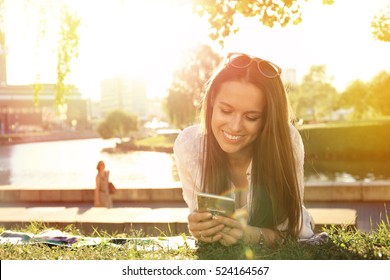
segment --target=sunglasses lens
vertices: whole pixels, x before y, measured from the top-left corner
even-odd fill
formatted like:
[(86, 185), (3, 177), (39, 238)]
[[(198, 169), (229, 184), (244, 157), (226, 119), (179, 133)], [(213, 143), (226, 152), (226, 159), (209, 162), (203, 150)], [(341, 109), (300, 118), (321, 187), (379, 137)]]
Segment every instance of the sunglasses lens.
[(230, 56), (229, 61), (231, 65), (237, 68), (245, 68), (249, 66), (251, 64), (252, 60), (250, 57), (242, 54), (234, 54)]
[(274, 65), (269, 62), (265, 61), (259, 61), (258, 64), (258, 68), (261, 73), (265, 76), (269, 78), (273, 78), (279, 75), (279, 70)]
[(245, 54), (237, 53), (233, 53), (228, 56), (228, 63), (232, 66), (236, 68), (244, 68), (248, 67), (254, 60), (257, 64), (257, 67), (260, 73), (264, 76), (268, 78), (274, 78), (280, 75), (281, 73), (281, 69), (277, 66), (270, 62), (259, 58), (253, 57), (251, 57)]

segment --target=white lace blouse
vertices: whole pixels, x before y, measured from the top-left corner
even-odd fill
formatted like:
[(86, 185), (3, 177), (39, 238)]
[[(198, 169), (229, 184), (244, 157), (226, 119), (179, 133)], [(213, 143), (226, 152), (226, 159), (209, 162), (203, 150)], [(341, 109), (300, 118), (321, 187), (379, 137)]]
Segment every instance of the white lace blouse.
[[(182, 131), (177, 138), (174, 145), (174, 152), (178, 173), (181, 181), (183, 192), (183, 197), (191, 212), (196, 211), (196, 193), (201, 191), (201, 181), (203, 146), (203, 132), (200, 125), (196, 125), (187, 128)], [(303, 172), (304, 154), (304, 149), (301, 137), (296, 128), (292, 125), (290, 125), (290, 129), (296, 161), (296, 169), (298, 173), (299, 187), (301, 199), (303, 203), (304, 187), (304, 176)], [(302, 206), (302, 211), (303, 225), (298, 238), (310, 238), (314, 234), (312, 229), (314, 225), (311, 216), (304, 206)], [(248, 187), (251, 185), (251, 168), (252, 164), (250, 164), (247, 170)], [(287, 228), (287, 221), (278, 226), (279, 231)]]

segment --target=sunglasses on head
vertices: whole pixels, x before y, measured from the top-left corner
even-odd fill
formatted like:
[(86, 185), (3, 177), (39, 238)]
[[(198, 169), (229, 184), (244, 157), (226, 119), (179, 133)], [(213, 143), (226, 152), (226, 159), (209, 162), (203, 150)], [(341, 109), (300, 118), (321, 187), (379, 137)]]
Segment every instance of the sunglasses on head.
[(282, 73), (282, 69), (280, 67), (273, 63), (269, 61), (242, 53), (229, 53), (226, 60), (226, 64), (228, 64), (236, 68), (246, 68), (250, 66), (253, 62), (257, 63), (257, 67), (260, 73), (265, 77), (270, 78), (274, 78), (278, 76)]

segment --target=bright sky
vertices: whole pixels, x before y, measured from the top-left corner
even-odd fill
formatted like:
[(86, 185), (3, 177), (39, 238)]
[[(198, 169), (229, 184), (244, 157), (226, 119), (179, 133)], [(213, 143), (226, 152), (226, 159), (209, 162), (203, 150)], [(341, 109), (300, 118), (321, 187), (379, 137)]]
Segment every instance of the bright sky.
[[(180, 60), (188, 49), (200, 41), (207, 42), (207, 24), (191, 13), (191, 2), (186, 0), (100, 1), (87, 0), (81, 1), (73, 0), (84, 20), (80, 33), (80, 54), (72, 76), (72, 81), (79, 86), (83, 95), (98, 100), (100, 96), (99, 84), (100, 80), (121, 73), (129, 73), (145, 78), (149, 96), (164, 96), (171, 80), (171, 72), (180, 65)], [(297, 70), (298, 80), (309, 71), (311, 65), (326, 64), (328, 75), (333, 76), (335, 86), (342, 91), (348, 83), (356, 79), (369, 80), (381, 70), (390, 71), (390, 43), (376, 41), (372, 38), (370, 25), (372, 16), (390, 0), (336, 0), (334, 6), (321, 6), (321, 0), (311, 0), (303, 4), (303, 21), (300, 25), (283, 28), (276, 27), (271, 29), (251, 20), (243, 20), (239, 33), (227, 39), (222, 54), (232, 51), (247, 52), (273, 61), (284, 69), (293, 68)], [(7, 30), (6, 38), (8, 50), (8, 84), (33, 83), (38, 69), (41, 74), (41, 82), (55, 82), (55, 61), (54, 44), (47, 44), (38, 53), (35, 47), (36, 34), (32, 23), (35, 17), (28, 13), (23, 0), (6, 0), (7, 8)], [(45, 38), (54, 38), (49, 30)]]
[(335, 86), (341, 91), (352, 81), (356, 79), (369, 80), (381, 70), (386, 70), (390, 73), (390, 43), (381, 42), (374, 40), (371, 34), (371, 20), (380, 8), (385, 7), (386, 3), (390, 4), (389, 0), (377, 0), (373, 1), (367, 0), (335, 0), (335, 4), (330, 6), (321, 5), (322, 0), (310, 0), (303, 7), (303, 22), (296, 26), (289, 26), (285, 28), (248, 27), (244, 29), (236, 37), (229, 40), (229, 48), (233, 49), (238, 48), (245, 51), (273, 61), (284, 69), (289, 68), (296, 68), (299, 81), (303, 75), (307, 74), (311, 65), (318, 65), (323, 64), (327, 65), (327, 74), (333, 77)]

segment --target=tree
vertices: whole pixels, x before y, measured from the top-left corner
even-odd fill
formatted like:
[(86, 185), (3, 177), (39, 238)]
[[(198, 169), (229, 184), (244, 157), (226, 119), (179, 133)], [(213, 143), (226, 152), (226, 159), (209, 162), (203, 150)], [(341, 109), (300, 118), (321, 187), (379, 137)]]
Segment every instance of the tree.
[(119, 138), (122, 143), (124, 137), (128, 137), (131, 131), (138, 131), (139, 127), (139, 121), (137, 116), (119, 109), (117, 109), (108, 113), (108, 114), (103, 122), (99, 124), (97, 130), (100, 136), (104, 139)]
[(390, 2), (389, 2), (386, 8), (380, 10), (374, 17), (371, 24), (372, 30), (372, 34), (375, 39), (378, 40), (386, 42), (390, 42)]
[(59, 35), (60, 35), (58, 46), (57, 55), (58, 58), (57, 63), (57, 76), (56, 91), (56, 95), (55, 99), (56, 103), (60, 105), (64, 103), (65, 96), (69, 94), (71, 88), (66, 83), (66, 77), (70, 74), (71, 70), (71, 66), (72, 60), (76, 59), (78, 55), (79, 36), (77, 32), (80, 25), (81, 21), (77, 14), (72, 12), (67, 6), (64, 6), (63, 9), (61, 26)]
[(309, 73), (303, 77), (303, 80), (299, 88), (299, 101), (295, 100), (295, 104), (300, 104), (298, 109), (294, 108), (299, 115), (297, 116), (314, 121), (323, 120), (330, 117), (330, 115), (335, 108), (337, 103), (337, 98), (338, 98), (336, 89), (332, 86), (331, 81), (332, 79), (326, 75), (326, 65), (315, 65), (310, 68)]
[(300, 85), (286, 84), (285, 84), (287, 95), (289, 100), (290, 108), (291, 113), (290, 114), (293, 119), (301, 119), (306, 118), (306, 114), (307, 114), (306, 110), (310, 105), (305, 98), (305, 97), (300, 88)]
[[(302, 20), (300, 0), (259, 1), (255, 0), (194, 0), (193, 9), (199, 16), (207, 16), (210, 29), (209, 37), (213, 40), (218, 41), (222, 47), (224, 44), (224, 39), (232, 33), (236, 33), (239, 29), (234, 20), (236, 15), (241, 15), (247, 18), (257, 18), (264, 26), (273, 27), (275, 23), (279, 24), (280, 26), (284, 27), (291, 23), (295, 25), (300, 23)], [(322, 4), (333, 4), (334, 0), (323, 0)]]
[(372, 108), (369, 96), (369, 88), (367, 84), (360, 80), (356, 80), (349, 84), (349, 85), (344, 91), (340, 97), (339, 102), (339, 108), (353, 108), (354, 110), (351, 115), (351, 118), (356, 120), (369, 119), (372, 113)]
[[(57, 64), (55, 69), (57, 76), (57, 80), (55, 86), (55, 103), (60, 107), (64, 107), (66, 97), (72, 92), (73, 87), (68, 79), (71, 72), (71, 67), (74, 60), (78, 58), (79, 36), (78, 31), (81, 24), (81, 17), (63, 0), (50, 1), (46, 0), (26, 1), (29, 8), (36, 13), (31, 24), (37, 24), (36, 51), (37, 66), (40, 64), (39, 49), (40, 45), (44, 43), (47, 31), (54, 31), (58, 36), (56, 43)], [(42, 87), (40, 83), (40, 74), (37, 72), (34, 84), (34, 100), (35, 104), (39, 104), (39, 97)]]
[(33, 86), (34, 90), (34, 104), (38, 106), (39, 104), (39, 96), (42, 89), (41, 78), (39, 66), (41, 62), (42, 56), (47, 55), (41, 51), (40, 48), (45, 41), (48, 22), (50, 21), (49, 18), (53, 17), (54, 11), (55, 11), (54, 7), (56, 4), (54, 0), (49, 2), (45, 0), (37, 0), (35, 1), (28, 1), (27, 5), (34, 9), (37, 12), (30, 18), (31, 24), (37, 24), (37, 32), (35, 50), (35, 61), (36, 69), (35, 78)]
[(203, 95), (203, 87), (205, 83), (209, 78), (213, 70), (220, 64), (221, 58), (218, 54), (214, 52), (210, 46), (204, 45), (200, 45), (192, 51), (182, 65), (184, 65), (174, 73), (174, 77), (171, 85), (168, 91), (168, 95), (165, 101), (164, 107), (171, 122), (179, 128), (183, 128), (194, 123), (198, 114), (200, 105)]
[(382, 71), (371, 80), (369, 87), (370, 92), (369, 97), (372, 103), (373, 108), (375, 109), (377, 113), (388, 116), (390, 115), (390, 74), (385, 71)]

